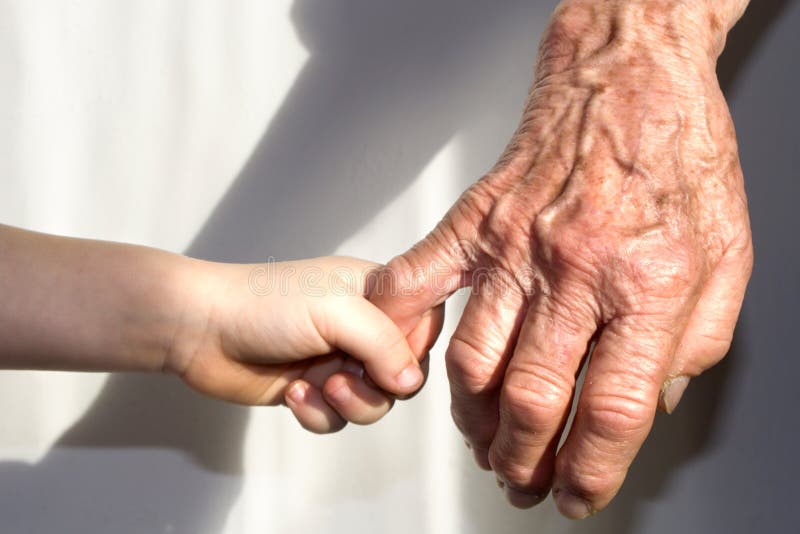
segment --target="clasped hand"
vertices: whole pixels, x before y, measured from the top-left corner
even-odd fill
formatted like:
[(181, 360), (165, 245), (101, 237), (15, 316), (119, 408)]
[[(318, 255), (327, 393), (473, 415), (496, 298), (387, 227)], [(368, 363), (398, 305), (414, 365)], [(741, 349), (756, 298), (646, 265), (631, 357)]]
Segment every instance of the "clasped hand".
[[(384, 267), (385, 276), (415, 290), (404, 293), (373, 292), (370, 299), (409, 335), (430, 340), (439, 321), (430, 317), (454, 290), (471, 284), (473, 292), (447, 350), (446, 360), (452, 395), (452, 415), (482, 468), (494, 470), (511, 503), (524, 508), (537, 504), (552, 490), (561, 513), (578, 519), (604, 508), (616, 494), (651, 427), (657, 407), (671, 413), (692, 378), (717, 363), (728, 350), (752, 266), (751, 234), (733, 124), (713, 69), (724, 39), (708, 12), (659, 3), (566, 1), (551, 23), (542, 44), (536, 77), (520, 126), (496, 166), (462, 196), (428, 237)], [(362, 381), (351, 382), (349, 413), (372, 406), (371, 420), (391, 404), (376, 402), (378, 391)], [(592, 352), (580, 398), (574, 399), (576, 376)], [(573, 401), (577, 403), (576, 417), (562, 447), (558, 448)], [(652, 20), (675, 22), (685, 25), (678, 36)], [(421, 358), (429, 343), (417, 343), (415, 354)]]

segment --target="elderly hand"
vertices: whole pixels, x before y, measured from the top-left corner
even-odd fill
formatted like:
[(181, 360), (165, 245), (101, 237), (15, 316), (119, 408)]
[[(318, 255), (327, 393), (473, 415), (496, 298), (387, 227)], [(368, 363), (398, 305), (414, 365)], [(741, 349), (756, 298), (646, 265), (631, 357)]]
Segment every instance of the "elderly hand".
[[(497, 166), (460, 198), (434, 231), (411, 250), (391, 261), (386, 270), (405, 292), (374, 292), (372, 299), (408, 333), (419, 326), (422, 318), (457, 288), (472, 284), (473, 292), (446, 354), (454, 419), (483, 467), (494, 469), (511, 503), (524, 508), (542, 501), (551, 487), (561, 513), (579, 519), (606, 507), (620, 487), (628, 469), (651, 428), (657, 406), (673, 411), (690, 379), (718, 362), (728, 350), (752, 265), (751, 234), (733, 124), (714, 71), (726, 34), (745, 8), (745, 0), (681, 2), (654, 0), (605, 1), (571, 0), (558, 7), (542, 43), (536, 77), (519, 129)], [(576, 377), (593, 347), (574, 422), (562, 447), (558, 448), (573, 399)]]

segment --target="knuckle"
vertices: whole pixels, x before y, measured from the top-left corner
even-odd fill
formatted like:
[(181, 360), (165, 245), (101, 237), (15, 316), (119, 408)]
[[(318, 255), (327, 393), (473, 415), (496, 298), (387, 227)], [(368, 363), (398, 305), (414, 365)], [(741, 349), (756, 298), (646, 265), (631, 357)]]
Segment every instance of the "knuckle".
[(589, 436), (600, 440), (607, 448), (613, 444), (624, 446), (648, 431), (651, 423), (655, 408), (640, 392), (629, 390), (619, 390), (612, 392), (594, 393), (587, 397), (587, 424)]
[(463, 193), (454, 207), (460, 215), (464, 217), (469, 221), (478, 224), (484, 220), (494, 205), (497, 195), (491, 183), (491, 177), (486, 177), (474, 183)]
[(533, 224), (534, 235), (539, 242), (547, 246), (546, 252), (551, 251), (568, 257), (573, 252), (577, 251), (579, 244), (576, 240), (576, 232), (572, 231), (573, 227), (580, 226), (580, 217), (576, 217), (577, 207), (572, 205), (573, 201), (565, 198), (561, 198), (546, 206), (540, 211)]
[(496, 421), (492, 421), (485, 418), (477, 418), (471, 410), (464, 409), (464, 407), (454, 400), (451, 404), (451, 415), (455, 425), (461, 434), (471, 442), (474, 447), (484, 450), (488, 450), (494, 439), (496, 431)]
[(489, 462), (496, 474), (507, 483), (518, 489), (528, 489), (533, 485), (532, 476), (534, 470), (533, 466), (523, 465), (513, 460), (506, 454), (496, 447), (492, 446), (489, 451)]
[(496, 386), (500, 379), (498, 369), (501, 356), (481, 349), (469, 341), (453, 336), (445, 356), (446, 365), (448, 377), (453, 387), (460, 393), (471, 395), (479, 395)]
[(552, 428), (559, 425), (562, 419), (566, 408), (572, 397), (574, 389), (574, 379), (571, 375), (568, 377), (538, 365), (525, 368), (516, 367), (507, 374), (503, 389), (503, 400), (502, 407), (505, 414), (511, 417), (515, 426), (531, 432), (539, 432), (544, 428)]
[(674, 248), (661, 254), (653, 254), (637, 257), (630, 263), (632, 271), (637, 279), (642, 281), (642, 285), (650, 293), (658, 295), (664, 294), (672, 295), (674, 291), (692, 285), (692, 278), (695, 273), (695, 263), (689, 254), (679, 252)]
[(382, 327), (374, 333), (374, 346), (383, 348), (385, 354), (394, 354), (398, 352), (398, 350), (404, 348), (407, 344), (406, 340), (401, 331), (393, 324)]
[(453, 248), (450, 244), (460, 242), (451, 236), (451, 232), (445, 223), (441, 223), (428, 235), (403, 254), (395, 257), (383, 269), (378, 269), (370, 284), (373, 288), (373, 294), (376, 290), (384, 294), (391, 295), (414, 295), (431, 285), (435, 280), (434, 274), (444, 267), (449, 275), (462, 267), (461, 263), (463, 259), (453, 254)]
[(602, 262), (600, 258), (602, 246), (597, 237), (592, 237), (592, 223), (585, 220), (585, 215), (580, 212), (580, 206), (569, 199), (561, 199), (545, 207), (539, 214), (533, 224), (533, 231), (537, 263), (557, 274), (559, 279), (570, 279), (586, 287), (594, 286)]
[(424, 276), (430, 270), (426, 268), (424, 245), (418, 242), (408, 252), (392, 259), (385, 268), (378, 270), (373, 284), (373, 294), (392, 296), (413, 292), (425, 283)]
[(585, 286), (569, 284), (561, 281), (546, 301), (542, 309), (532, 312), (538, 316), (536, 320), (543, 320), (562, 335), (561, 342), (555, 348), (558, 356), (568, 357), (577, 348), (577, 344), (584, 344), (588, 328), (597, 328), (597, 323), (600, 313), (597, 307), (597, 302), (587, 290)]
[(591, 465), (587, 463), (574, 463), (558, 457), (556, 461), (556, 469), (559, 479), (564, 482), (570, 491), (590, 501), (603, 501), (615, 494), (621, 484), (621, 479), (624, 475), (598, 463)]
[(530, 207), (525, 205), (520, 198), (515, 195), (508, 194), (499, 198), (493, 205), (487, 216), (486, 228), (488, 235), (495, 237), (499, 243), (505, 242), (509, 235), (520, 235), (521, 226), (518, 222), (530, 218)]
[(698, 335), (695, 339), (691, 340), (689, 345), (680, 346), (676, 360), (680, 364), (671, 368), (670, 376), (686, 375), (692, 377), (698, 376), (721, 361), (728, 353), (733, 343), (733, 331), (723, 335), (718, 335), (706, 333)]
[(520, 196), (512, 194), (506, 194), (497, 199), (485, 217), (480, 227), (481, 243), (481, 248), (484, 253), (495, 260), (501, 268), (513, 273), (520, 267), (529, 263), (531, 244), (529, 225), (524, 222), (532, 219), (531, 207)]
[[(364, 286), (357, 273), (351, 268), (345, 267), (330, 270), (327, 274), (328, 282), (328, 288), (334, 295), (353, 296), (359, 296), (363, 294), (364, 290)], [(378, 266), (373, 266), (370, 268), (363, 268), (366, 273), (363, 277), (369, 278)]]
[(733, 342), (733, 332), (729, 331), (728, 333), (722, 336), (717, 336), (710, 334), (702, 334), (703, 348), (703, 353), (697, 354), (698, 359), (706, 359), (717, 360), (721, 359), (729, 352)]
[(704, 269), (703, 264), (705, 260), (702, 254), (685, 245), (667, 242), (660, 237), (649, 243), (623, 244), (613, 251), (608, 262), (608, 274), (615, 279), (612, 285), (622, 292), (621, 298), (634, 309), (644, 303), (652, 310), (652, 303), (660, 301), (674, 307), (674, 299), (688, 299), (691, 292), (697, 289)]
[(742, 274), (745, 279), (749, 279), (752, 273), (754, 262), (754, 248), (752, 238), (752, 233), (748, 227), (737, 233), (729, 242), (725, 255), (731, 254), (736, 257), (742, 268)]
[[(473, 266), (476, 256), (475, 247), (471, 240), (474, 232), (469, 231), (470, 225), (457, 221), (452, 221), (453, 217), (449, 215), (434, 230), (405, 253), (392, 259), (384, 269), (380, 269), (376, 280), (378, 287), (387, 287), (404, 295), (414, 295), (426, 288), (444, 291), (454, 291), (458, 287), (451, 287), (453, 276)], [(444, 287), (439, 285), (446, 281)]]

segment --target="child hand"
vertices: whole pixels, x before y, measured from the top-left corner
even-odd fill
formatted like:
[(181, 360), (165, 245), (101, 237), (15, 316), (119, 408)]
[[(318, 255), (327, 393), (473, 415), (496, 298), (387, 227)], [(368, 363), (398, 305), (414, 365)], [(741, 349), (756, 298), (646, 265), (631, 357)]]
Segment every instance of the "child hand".
[(423, 384), (424, 376), (419, 363), (434, 342), (442, 326), (443, 308), (437, 309), (408, 336), (364, 297), (375, 264), (358, 259), (327, 257), (310, 260), (259, 265), (238, 265), (193, 261), (189, 278), (193, 288), (166, 364), (190, 386), (203, 393), (233, 402), (254, 405), (275, 405), (285, 402), (305, 429), (320, 433), (338, 431), (349, 421), (361, 424), (372, 423), (383, 415), (391, 401), (359, 380), (364, 368), (381, 389), (401, 397), (413, 393)]

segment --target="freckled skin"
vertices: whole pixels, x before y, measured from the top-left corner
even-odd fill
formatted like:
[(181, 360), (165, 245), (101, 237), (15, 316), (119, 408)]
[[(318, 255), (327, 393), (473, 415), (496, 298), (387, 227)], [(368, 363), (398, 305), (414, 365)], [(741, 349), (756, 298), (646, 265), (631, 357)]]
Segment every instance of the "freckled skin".
[[(751, 234), (733, 123), (716, 78), (715, 65), (727, 33), (746, 8), (747, 0), (566, 0), (557, 9), (542, 40), (533, 83), (518, 129), (495, 167), (463, 195), (429, 236), (386, 266), (403, 280), (435, 263), (449, 267), (457, 284), (469, 285), (472, 274), (481, 273), (446, 354), (454, 421), (465, 437), (479, 465), (494, 470), (511, 504), (525, 508), (538, 503), (552, 490), (561, 513), (579, 519), (604, 508), (615, 495), (652, 424), (657, 406), (671, 413), (680, 397), (672, 387), (716, 364), (728, 350), (752, 266)], [(411, 297), (373, 294), (371, 299), (407, 332), (416, 328), (424, 314), (449, 296), (423, 286)], [(561, 450), (557, 448), (572, 401), (576, 377), (592, 345), (594, 349), (572, 428)]]

